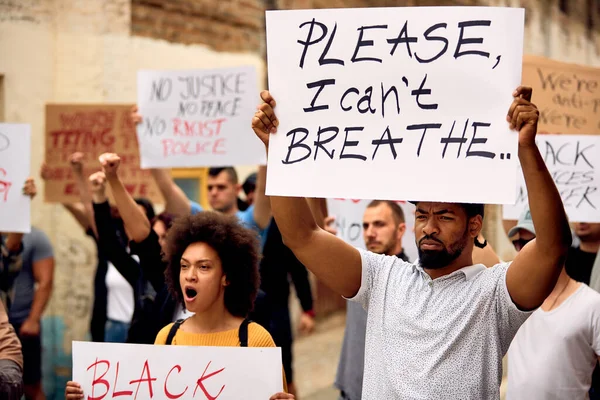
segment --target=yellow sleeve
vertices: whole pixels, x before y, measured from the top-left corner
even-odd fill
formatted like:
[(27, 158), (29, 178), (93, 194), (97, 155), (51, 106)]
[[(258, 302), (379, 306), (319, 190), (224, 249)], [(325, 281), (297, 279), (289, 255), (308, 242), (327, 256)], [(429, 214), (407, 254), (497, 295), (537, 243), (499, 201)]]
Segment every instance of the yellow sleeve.
[(165, 345), (170, 330), (173, 323), (171, 323), (160, 330), (156, 337), (154, 344), (157, 345)]
[[(277, 347), (269, 332), (260, 325), (256, 323), (250, 323), (248, 327), (248, 347)], [(287, 382), (284, 369), (282, 365), (282, 375), (284, 392), (288, 393)], [(165, 340), (166, 342), (166, 335)]]

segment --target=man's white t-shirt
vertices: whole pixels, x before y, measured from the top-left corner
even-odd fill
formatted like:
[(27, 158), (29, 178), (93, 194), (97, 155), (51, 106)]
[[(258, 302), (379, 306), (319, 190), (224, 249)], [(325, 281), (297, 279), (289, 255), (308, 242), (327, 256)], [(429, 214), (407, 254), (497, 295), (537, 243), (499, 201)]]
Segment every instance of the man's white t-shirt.
[(591, 383), (593, 371), (600, 353), (600, 294), (594, 291), (584, 284), (580, 284), (579, 288), (558, 307), (547, 312), (539, 308), (523, 325), (516, 335), (509, 349), (508, 356), (508, 373), (507, 400), (530, 400), (534, 399), (557, 400), (567, 399), (572, 400), (587, 399)]
[(491, 268), (480, 265), (469, 266), (434, 280), (418, 265), (405, 262), (394, 256), (386, 256), (360, 250), (362, 260), (362, 278), (360, 290), (352, 300), (361, 303), (367, 312), (367, 324), (365, 350), (365, 365), (362, 395), (364, 399), (449, 399), (476, 400), (499, 399), (499, 391), (502, 375), (502, 359), (518, 329), (531, 313), (520, 311), (512, 301), (506, 286), (506, 274), (509, 264), (499, 264)]

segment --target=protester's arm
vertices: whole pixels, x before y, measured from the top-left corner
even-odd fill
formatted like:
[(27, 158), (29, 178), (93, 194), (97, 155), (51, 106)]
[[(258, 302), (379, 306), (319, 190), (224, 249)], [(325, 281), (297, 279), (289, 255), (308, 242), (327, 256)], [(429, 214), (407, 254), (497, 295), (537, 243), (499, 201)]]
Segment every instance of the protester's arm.
[[(79, 194), (80, 201), (83, 206), (84, 215), (88, 222), (86, 227), (80, 220), (80, 223), (85, 230), (91, 229), (97, 237), (97, 230), (94, 219), (92, 199), (91, 193), (89, 192), (88, 183), (83, 171), (83, 153), (77, 152), (71, 155), (70, 162), (75, 178)], [(75, 218), (79, 219), (74, 213)]]
[(145, 278), (150, 282), (156, 292), (161, 291), (165, 285), (165, 278), (164, 273), (166, 268), (166, 264), (162, 259), (161, 248), (157, 234), (151, 229), (147, 237), (141, 242), (135, 244), (135, 253), (139, 256), (141, 268)]
[(174, 215), (181, 216), (190, 215), (192, 208), (191, 203), (189, 199), (183, 191), (173, 180), (168, 169), (150, 169), (151, 174), (165, 200), (165, 211), (166, 211)]
[(111, 214), (110, 207), (105, 192), (106, 178), (104, 172), (97, 172), (88, 177), (91, 183), (95, 222), (98, 230), (98, 246), (108, 259), (128, 282), (134, 287), (140, 275), (140, 270), (139, 265), (128, 253), (118, 239)]
[(255, 194), (253, 217), (256, 224), (260, 229), (264, 229), (268, 226), (272, 216), (271, 213), (271, 207), (269, 198), (265, 195), (266, 183), (266, 176), (267, 166), (260, 165), (258, 169)]
[[(321, 229), (316, 222), (307, 201), (303, 198), (281, 197), (271, 196), (271, 208), (284, 242), (294, 253), (299, 260), (321, 280), (339, 294), (349, 298), (356, 295), (361, 286), (361, 279), (362, 263), (359, 251), (335, 236)], [(268, 148), (269, 134), (275, 133), (278, 122), (273, 111), (275, 103), (269, 92), (264, 91), (260, 94), (264, 102), (253, 118), (252, 123), (253, 130)]]
[(129, 235), (129, 239), (139, 243), (144, 240), (148, 235), (151, 228), (148, 219), (125, 188), (118, 175), (118, 170), (120, 163), (120, 158), (117, 154), (111, 153), (105, 153), (100, 156), (99, 160), (101, 164), (108, 183), (109, 183), (115, 202), (126, 229)]
[(42, 314), (46, 307), (51, 295), (53, 285), (54, 269), (55, 264), (52, 246), (47, 236), (42, 231), (36, 231), (31, 233), (33, 256), (32, 270), (35, 283), (37, 287), (34, 293), (30, 314), (22, 324), (20, 332), (22, 336), (38, 336), (40, 333), (40, 326)]
[(326, 199), (320, 198), (307, 198), (308, 203), (312, 213), (315, 218), (316, 222), (320, 228), (326, 228), (326, 218), (328, 214)]
[(528, 193), (530, 210), (536, 233), (536, 238), (527, 244), (517, 255), (507, 271), (506, 284), (513, 302), (522, 309), (530, 310), (540, 306), (553, 289), (564, 264), (572, 239), (569, 225), (560, 195), (548, 170), (535, 142), (539, 113), (536, 107), (530, 103), (532, 92), (530, 88), (519, 87), (514, 94), (515, 99), (509, 110), (508, 118), (512, 129), (519, 130), (519, 158), (522, 168)]
[(93, 229), (88, 218), (85, 207), (80, 201), (76, 203), (62, 203), (63, 207), (71, 214), (82, 228), (86, 231), (90, 229), (94, 230), (94, 234), (96, 234), (95, 227), (95, 223)]

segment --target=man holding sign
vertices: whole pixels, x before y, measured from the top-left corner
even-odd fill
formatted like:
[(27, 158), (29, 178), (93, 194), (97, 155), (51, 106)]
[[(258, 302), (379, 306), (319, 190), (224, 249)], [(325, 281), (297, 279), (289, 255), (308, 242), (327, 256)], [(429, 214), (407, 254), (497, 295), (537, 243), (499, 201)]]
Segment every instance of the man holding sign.
[[(513, 94), (514, 99), (506, 117), (511, 129), (518, 131), (518, 153), (526, 181), (533, 221), (539, 235), (519, 253), (512, 263), (503, 263), (487, 269), (481, 265), (472, 265), (473, 242), (483, 228), (482, 205), (416, 201), (415, 232), (419, 255), (419, 263), (409, 264), (397, 258), (359, 250), (323, 230), (316, 224), (305, 198), (271, 196), (272, 211), (286, 244), (304, 265), (339, 294), (362, 305), (368, 311), (363, 396), (368, 399), (405, 398), (498, 399), (502, 371), (502, 359), (519, 327), (552, 291), (566, 257), (571, 240), (571, 234), (560, 196), (535, 143), (539, 112), (531, 102), (532, 89), (520, 86)], [(265, 91), (260, 94), (264, 102), (252, 121), (253, 130), (266, 145), (279, 124), (273, 109), (276, 104), (269, 92)]]

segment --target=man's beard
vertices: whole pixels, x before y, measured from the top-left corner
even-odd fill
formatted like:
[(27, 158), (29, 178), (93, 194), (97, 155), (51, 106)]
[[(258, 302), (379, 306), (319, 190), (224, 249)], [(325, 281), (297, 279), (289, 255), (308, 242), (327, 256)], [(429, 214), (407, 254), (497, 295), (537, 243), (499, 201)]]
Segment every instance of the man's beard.
[[(468, 229), (465, 229), (465, 232), (460, 240), (450, 245), (450, 250), (447, 250), (446, 248), (440, 240), (431, 236), (424, 236), (419, 242), (417, 247), (419, 258), (419, 263), (423, 269), (440, 269), (446, 267), (460, 256), (466, 246), (469, 239)], [(436, 241), (442, 245), (442, 250), (422, 250), (420, 245), (423, 240), (431, 240)]]

